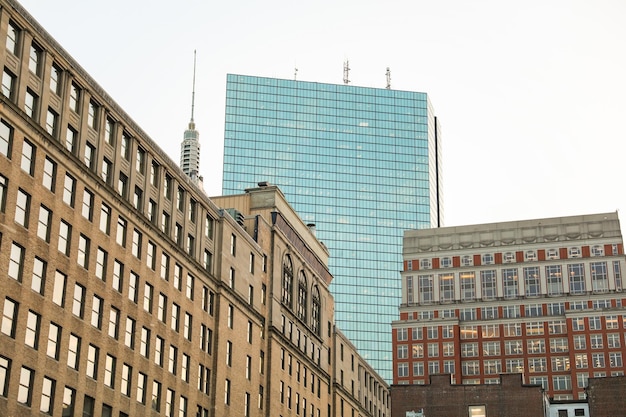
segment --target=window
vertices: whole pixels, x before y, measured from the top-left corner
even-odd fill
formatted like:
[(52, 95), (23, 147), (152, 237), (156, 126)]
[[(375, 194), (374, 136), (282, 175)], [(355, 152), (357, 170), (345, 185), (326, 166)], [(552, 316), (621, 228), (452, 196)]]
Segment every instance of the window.
[(16, 243), (12, 243), (11, 250), (10, 259), (9, 263), (8, 276), (20, 282), (22, 281), (23, 269), (24, 257), (25, 249)]
[(53, 291), (53, 295), (52, 299), (54, 303), (61, 307), (64, 307), (65, 293), (66, 277), (67, 276), (57, 270), (55, 273), (55, 278)]
[(61, 327), (54, 323), (50, 323), (48, 334), (48, 339), (47, 348), (46, 352), (48, 356), (58, 361), (59, 355), (59, 347), (61, 336)]
[(29, 57), (29, 71), (38, 76), (41, 76), (42, 62), (42, 57), (43, 53), (42, 48), (38, 45), (32, 41), (30, 48)]
[(176, 375), (177, 369), (177, 355), (178, 351), (176, 347), (172, 345), (170, 345), (168, 357), (168, 371), (174, 375)]
[(175, 303), (172, 304), (171, 315), (171, 329), (177, 332), (179, 331), (179, 322), (180, 310), (180, 306)]
[(232, 347), (233, 349), (232, 343), (231, 341), (227, 341), (226, 346), (226, 365), (230, 367), (231, 365), (232, 367)]
[(70, 206), (70, 207), (74, 207), (75, 191), (76, 181), (73, 177), (66, 173), (64, 182), (64, 186), (63, 199), (64, 203)]
[(27, 193), (19, 188), (16, 199), (15, 220), (16, 223), (28, 229), (29, 224), (29, 220), (31, 196)]
[(128, 182), (129, 184), (128, 178), (125, 174), (120, 172), (118, 180), (118, 194), (124, 198), (128, 198)]
[(147, 358), (149, 357), (150, 349), (150, 334), (151, 334), (150, 330), (145, 327), (142, 327), (140, 335), (140, 354), (143, 356)]
[(136, 157), (136, 171), (141, 174), (143, 175), (145, 172), (145, 164), (146, 154), (145, 150), (141, 148), (137, 148)]
[(112, 287), (119, 292), (121, 292), (123, 283), (124, 267), (124, 266), (121, 262), (116, 259), (114, 262), (113, 273)]
[(148, 312), (148, 313), (152, 313), (153, 288), (154, 287), (150, 284), (146, 282), (144, 285), (144, 291), (143, 306), (144, 310)]
[(116, 340), (118, 339), (119, 331), (119, 327), (120, 311), (116, 308), (112, 306), (110, 310), (109, 318), (108, 335), (112, 338)]
[(470, 301), (475, 300), (476, 297), (474, 272), (460, 272), (459, 276), (461, 284), (461, 299), (464, 301)]
[(9, 125), (3, 120), (0, 123), (0, 153), (9, 159), (11, 159), (11, 155), (13, 135), (13, 128)]
[(66, 132), (65, 146), (68, 151), (74, 154), (76, 153), (76, 149), (78, 140), (77, 141), (78, 134), (77, 130), (72, 127), (68, 125)]
[(142, 189), (138, 186), (135, 186), (135, 188), (133, 198), (133, 204), (134, 208), (141, 212), (143, 212), (143, 205), (144, 207), (143, 200), (143, 193)]
[(121, 379), (120, 390), (122, 394), (128, 397), (130, 395), (132, 372), (132, 368), (129, 364), (124, 363), (122, 367)]
[(157, 213), (158, 209), (157, 208), (157, 204), (154, 200), (150, 199), (148, 205), (148, 219), (149, 219), (151, 223), (156, 225), (157, 221)]
[(135, 272), (131, 271), (130, 273), (129, 284), (128, 298), (132, 301), (136, 303), (137, 303), (139, 279), (139, 277)]
[(165, 340), (161, 337), (157, 335), (156, 337), (155, 350), (155, 355), (154, 360), (155, 364), (162, 367), (163, 365), (163, 358), (165, 346)]
[(213, 239), (213, 218), (208, 214), (206, 215), (205, 224), (205, 237), (209, 239)]
[(29, 310), (27, 317), (26, 327), (25, 332), (25, 344), (30, 347), (36, 350), (38, 349), (39, 335), (40, 325), (41, 319), (40, 315), (34, 312)]
[(2, 321), (1, 330), (2, 333), (12, 338), (15, 338), (16, 327), (19, 304), (16, 302), (8, 298), (5, 298)]
[(89, 127), (95, 130), (98, 130), (98, 119), (100, 107), (97, 103), (92, 100), (89, 103), (88, 112), (88, 116), (87, 120), (88, 124)]
[(68, 417), (74, 415), (74, 411), (76, 392), (75, 390), (71, 388), (66, 386), (64, 387), (63, 402), (63, 412), (62, 417)]
[(32, 388), (34, 376), (34, 371), (25, 367), (21, 368), (19, 383), (17, 399), (18, 402), (29, 406), (31, 405), (32, 397)]
[(600, 293), (608, 292), (609, 288), (608, 285), (608, 281), (607, 262), (592, 262), (590, 265), (592, 284), (592, 288), (593, 292)]
[(102, 168), (101, 177), (104, 182), (109, 185), (112, 185), (113, 178), (112, 175), (112, 163), (105, 157), (104, 159), (103, 157)]
[(40, 404), (40, 411), (46, 414), (52, 415), (53, 411), (54, 399), (55, 387), (56, 381), (44, 375), (42, 386), (42, 392)]
[(11, 360), (0, 355), (0, 396), (7, 397), (8, 393), (9, 383), (9, 378), (11, 367)]
[(321, 306), (319, 290), (316, 284), (312, 290), (312, 299), (311, 322), (311, 330), (319, 336), (321, 332)]
[(191, 341), (192, 339), (192, 317), (190, 313), (185, 312), (184, 322), (183, 335), (187, 340)]
[(126, 320), (125, 333), (124, 342), (126, 346), (132, 350), (134, 350), (134, 339), (136, 322), (133, 318), (129, 317), (128, 316)]
[(540, 277), (539, 272), (539, 267), (526, 267), (523, 268), (525, 288), (525, 295), (528, 297), (535, 297), (541, 295)]
[(94, 170), (95, 165), (95, 161), (96, 151), (95, 146), (90, 143), (86, 143), (84, 151), (84, 163), (90, 170)]
[(156, 411), (159, 412), (161, 407), (161, 383), (155, 380), (156, 381), (153, 381), (152, 393), (151, 404), (151, 408)]
[(177, 190), (177, 202), (176, 200), (177, 207), (180, 212), (184, 211), (185, 206), (184, 201), (185, 203), (185, 191), (183, 188), (179, 187)]
[(94, 295), (92, 299), (92, 306), (91, 325), (101, 330), (102, 316), (103, 300), (98, 295)]
[(51, 221), (52, 213), (49, 209), (42, 205), (40, 206), (38, 222), (37, 236), (46, 242), (50, 242), (50, 225)]
[(27, 173), (31, 176), (35, 175), (34, 174), (35, 163), (36, 155), (36, 150), (35, 146), (25, 139), (23, 143), (22, 152), (21, 169)]
[(78, 370), (80, 356), (81, 338), (71, 333), (68, 342), (68, 347), (67, 366), (73, 369)]
[(24, 111), (28, 117), (36, 119), (37, 117), (37, 112), (39, 97), (31, 90), (28, 88), (26, 89), (25, 100)]
[(132, 246), (131, 251), (133, 255), (134, 256), (138, 259), (142, 259), (141, 258), (142, 234), (136, 229), (133, 229), (132, 242)]
[(185, 382), (189, 382), (189, 372), (190, 360), (190, 356), (184, 353), (183, 353), (182, 357), (181, 370), (181, 379)]
[(235, 272), (234, 268), (231, 267), (229, 270), (229, 287), (234, 289), (235, 287)]
[(73, 298), (72, 313), (76, 316), (82, 319), (84, 315), (84, 306), (85, 288), (79, 284), (75, 284)]
[(553, 376), (552, 378), (553, 386), (553, 390), (556, 391), (567, 391), (571, 390), (571, 377), (568, 375), (566, 375), (561, 376)]
[(137, 382), (136, 401), (141, 402), (139, 403), (145, 404), (146, 396), (145, 389), (146, 387), (147, 375), (141, 372), (138, 372), (137, 378)]
[[(286, 255), (283, 264), (283, 271), (282, 294), (282, 301), (287, 307), (292, 308), (292, 298), (293, 274), (293, 265), (291, 259), (289, 255)], [(233, 253), (234, 247), (236, 240), (234, 235), (231, 235), (231, 253)]]
[(0, 213), (4, 213), (6, 208), (6, 200), (8, 185), (8, 179), (0, 174)]
[(127, 246), (126, 245), (126, 237), (127, 221), (120, 216), (118, 219), (117, 227), (116, 240), (117, 244), (123, 247)]
[(15, 90), (15, 86), (16, 76), (12, 72), (5, 68), (3, 72), (2, 83), (2, 92), (4, 96), (10, 100), (14, 99)]
[(161, 229), (162, 232), (168, 235), (170, 234), (170, 218), (169, 214), (164, 211), (162, 214)]
[(82, 268), (88, 269), (89, 260), (90, 244), (90, 239), (80, 233), (79, 240), (78, 249), (77, 262)]
[(586, 290), (585, 284), (584, 269), (584, 264), (568, 264), (569, 289), (571, 294), (584, 294)]
[(211, 251), (210, 253), (208, 249), (205, 249), (204, 252), (204, 256), (203, 265), (205, 270), (210, 273), (211, 271), (212, 260), (212, 256)]
[(56, 94), (60, 96), (63, 70), (54, 62), (51, 67), (50, 82), (49, 86), (51, 91)]
[(110, 388), (114, 388), (115, 377), (116, 359), (113, 355), (107, 354), (106, 357), (105, 362), (104, 385)]

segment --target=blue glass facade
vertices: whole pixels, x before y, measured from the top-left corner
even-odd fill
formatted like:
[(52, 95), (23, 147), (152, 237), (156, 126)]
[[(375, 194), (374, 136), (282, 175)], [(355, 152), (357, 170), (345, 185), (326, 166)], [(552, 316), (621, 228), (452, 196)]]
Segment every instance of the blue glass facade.
[(401, 299), (402, 239), (404, 230), (433, 227), (441, 224), (441, 187), (440, 140), (437, 130), (437, 122), (425, 93), (318, 83), (228, 74), (227, 85), (223, 179), (223, 195), (238, 194), (262, 181), (278, 185), (305, 223), (315, 223), (318, 237), (330, 250), (330, 270), (334, 277), (331, 289), (335, 299), (335, 317), (337, 325), (357, 347), (361, 355), (389, 382), (392, 377), (391, 321), (396, 320)]

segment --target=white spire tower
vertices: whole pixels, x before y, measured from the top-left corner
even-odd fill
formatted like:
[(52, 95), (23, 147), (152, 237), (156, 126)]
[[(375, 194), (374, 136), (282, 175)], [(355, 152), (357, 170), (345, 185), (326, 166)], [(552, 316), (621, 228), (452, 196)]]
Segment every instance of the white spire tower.
[(191, 118), (187, 129), (184, 133), (184, 138), (181, 144), (181, 154), (180, 165), (183, 172), (191, 178), (195, 182), (200, 182), (199, 173), (200, 145), (199, 138), (199, 132), (195, 129), (194, 114), (195, 88), (196, 56), (196, 52), (194, 49), (194, 65), (193, 78), (192, 95)]

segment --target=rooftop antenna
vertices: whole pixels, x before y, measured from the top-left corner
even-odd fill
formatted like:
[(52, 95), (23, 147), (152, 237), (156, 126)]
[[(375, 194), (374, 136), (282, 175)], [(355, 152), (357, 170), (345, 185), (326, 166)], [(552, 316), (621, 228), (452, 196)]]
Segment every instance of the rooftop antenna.
[(386, 89), (391, 89), (391, 72), (389, 67), (387, 67), (386, 72), (386, 79), (387, 83), (386, 85)]
[(294, 73), (294, 80), (298, 80), (297, 79), (298, 68), (296, 66)]
[(196, 50), (194, 50), (194, 64), (193, 75), (192, 96), (191, 117), (191, 122), (189, 123), (194, 123), (194, 114), (195, 94), (195, 85), (196, 65)]
[(344, 66), (343, 71), (344, 76), (343, 80), (344, 84), (348, 84), (350, 83), (349, 76), (349, 72), (350, 70), (349, 65), (349, 61), (347, 60), (344, 62)]

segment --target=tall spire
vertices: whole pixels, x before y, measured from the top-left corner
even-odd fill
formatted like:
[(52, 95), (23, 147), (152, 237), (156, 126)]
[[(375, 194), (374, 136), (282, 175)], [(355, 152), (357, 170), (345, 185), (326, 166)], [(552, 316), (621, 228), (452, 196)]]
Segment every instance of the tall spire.
[(191, 124), (194, 123), (194, 115), (195, 95), (195, 86), (196, 66), (196, 50), (194, 50), (194, 61), (193, 72), (192, 91), (192, 95), (191, 112), (190, 127), (191, 129)]
[(194, 117), (195, 95), (196, 60), (196, 52), (194, 49), (194, 57), (193, 78), (192, 89), (191, 112), (191, 117), (187, 131), (185, 129), (183, 141), (181, 144), (180, 166), (184, 173), (197, 183), (202, 179), (199, 176), (199, 166), (200, 152), (199, 133), (195, 127)]

